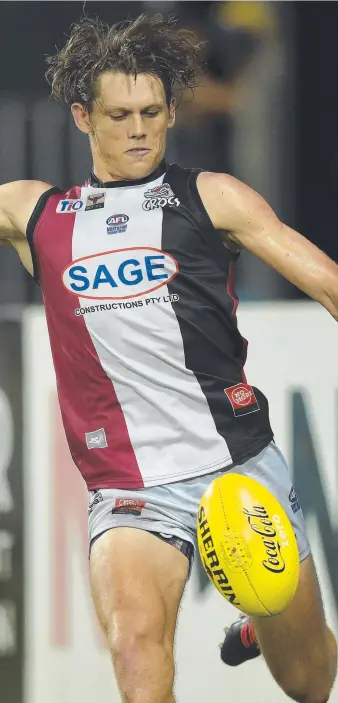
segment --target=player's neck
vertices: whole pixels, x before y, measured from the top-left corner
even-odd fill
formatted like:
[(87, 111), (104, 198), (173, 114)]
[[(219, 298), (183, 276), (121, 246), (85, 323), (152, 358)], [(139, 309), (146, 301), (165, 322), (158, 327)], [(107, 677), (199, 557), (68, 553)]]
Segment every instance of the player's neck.
[(135, 174), (135, 177), (128, 177), (124, 176), (118, 172), (118, 169), (114, 170), (109, 170), (103, 165), (94, 161), (92, 171), (92, 180), (96, 180), (98, 184), (132, 181), (138, 182), (148, 178), (151, 174), (156, 173), (164, 162), (164, 158), (165, 157), (161, 156), (158, 161), (154, 164), (149, 172), (148, 171), (139, 176)]

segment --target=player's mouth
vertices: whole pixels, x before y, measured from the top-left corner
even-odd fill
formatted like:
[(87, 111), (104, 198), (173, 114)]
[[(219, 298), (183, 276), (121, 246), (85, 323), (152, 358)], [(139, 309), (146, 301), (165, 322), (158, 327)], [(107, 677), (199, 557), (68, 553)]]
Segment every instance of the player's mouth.
[(151, 150), (148, 148), (144, 148), (141, 147), (137, 148), (132, 148), (128, 150), (127, 151), (126, 153), (131, 155), (132, 156), (144, 156), (150, 152)]

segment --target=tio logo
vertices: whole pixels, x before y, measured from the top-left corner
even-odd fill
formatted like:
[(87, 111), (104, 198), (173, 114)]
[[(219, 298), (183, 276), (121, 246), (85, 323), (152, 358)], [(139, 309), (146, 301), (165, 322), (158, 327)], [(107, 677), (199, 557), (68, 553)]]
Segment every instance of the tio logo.
[(66, 200), (61, 200), (58, 204), (56, 210), (57, 213), (62, 213), (64, 214), (77, 212), (83, 209), (84, 205), (84, 201), (80, 199), (74, 200), (76, 199), (70, 199)]
[(120, 299), (133, 298), (148, 293), (169, 283), (179, 272), (178, 264), (172, 256), (158, 249), (143, 247), (135, 247), (106, 252), (82, 258), (71, 263), (65, 270), (62, 277), (63, 283), (67, 290), (78, 297), (94, 299)]

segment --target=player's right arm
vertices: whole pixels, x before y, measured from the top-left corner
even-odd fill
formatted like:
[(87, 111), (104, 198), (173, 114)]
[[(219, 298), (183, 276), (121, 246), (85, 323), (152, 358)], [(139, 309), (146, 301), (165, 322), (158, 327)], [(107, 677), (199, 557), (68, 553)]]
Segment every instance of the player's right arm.
[(5, 184), (0, 186), (0, 246), (10, 243), (16, 250), (25, 268), (32, 274), (33, 272), (33, 267), (30, 250), (26, 237), (26, 233), (28, 222), (41, 195), (53, 186), (44, 182), (31, 180), (33, 181), (17, 181)]

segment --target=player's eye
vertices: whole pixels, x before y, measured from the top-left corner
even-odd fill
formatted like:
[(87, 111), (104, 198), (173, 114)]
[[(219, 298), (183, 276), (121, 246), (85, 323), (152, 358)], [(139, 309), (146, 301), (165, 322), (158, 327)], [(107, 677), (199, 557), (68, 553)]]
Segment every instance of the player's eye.
[(158, 110), (154, 111), (146, 111), (144, 114), (148, 117), (156, 117), (158, 115), (160, 111)]
[(118, 115), (109, 115), (110, 119), (116, 122), (118, 122), (123, 121), (126, 117), (128, 115), (124, 114), (120, 114)]

